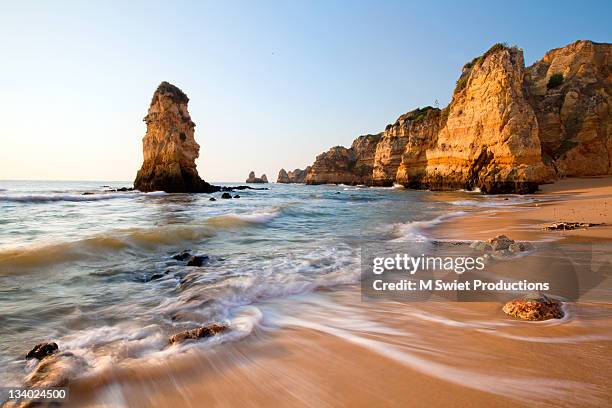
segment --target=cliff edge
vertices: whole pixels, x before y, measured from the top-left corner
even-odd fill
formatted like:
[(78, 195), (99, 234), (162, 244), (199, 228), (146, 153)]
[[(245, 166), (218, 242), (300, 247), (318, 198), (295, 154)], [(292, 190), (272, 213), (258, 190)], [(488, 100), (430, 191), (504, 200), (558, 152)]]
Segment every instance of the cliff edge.
[(349, 149), (339, 146), (317, 156), (306, 177), (308, 184), (336, 183), (390, 186), (397, 182), (407, 187), (437, 190), (478, 189), (485, 193), (529, 193), (537, 190), (539, 184), (548, 183), (565, 176), (587, 176), (612, 174), (611, 75), (610, 56), (612, 45), (579, 40), (565, 47), (549, 51), (544, 58), (525, 69), (522, 49), (495, 43), (487, 52), (464, 65), (449, 105), (443, 109), (428, 107), (411, 111), (401, 116), (378, 135), (359, 136)]

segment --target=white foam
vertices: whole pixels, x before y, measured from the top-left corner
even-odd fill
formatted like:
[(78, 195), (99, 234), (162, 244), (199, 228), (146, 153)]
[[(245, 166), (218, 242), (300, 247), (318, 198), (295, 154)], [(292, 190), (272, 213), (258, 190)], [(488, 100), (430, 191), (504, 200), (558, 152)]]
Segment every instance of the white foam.
[(137, 192), (106, 193), (84, 194), (37, 194), (15, 195), (0, 195), (0, 201), (34, 203), (59, 202), (63, 201), (70, 202), (83, 202), (105, 200), (121, 198), (130, 198), (147, 196), (148, 197), (155, 197), (164, 195), (168, 193), (160, 191), (147, 193)]
[(391, 232), (394, 238), (392, 241), (411, 241), (424, 242), (428, 240), (428, 238), (424, 232), (425, 230), (452, 218), (467, 214), (462, 211), (457, 211), (437, 217), (431, 220), (421, 221), (412, 221), (404, 223), (396, 223), (391, 226), (392, 230)]

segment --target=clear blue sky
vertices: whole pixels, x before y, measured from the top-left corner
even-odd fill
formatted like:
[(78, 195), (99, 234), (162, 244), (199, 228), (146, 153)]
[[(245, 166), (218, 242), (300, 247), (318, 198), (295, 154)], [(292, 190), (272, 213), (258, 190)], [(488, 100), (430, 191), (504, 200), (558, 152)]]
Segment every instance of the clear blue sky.
[(547, 50), (584, 38), (606, 43), (612, 40), (612, 1), (514, 1), (510, 2), (344, 1), (144, 2), (32, 1), (0, 1), (0, 179), (57, 179), (132, 180), (142, 161), (141, 140), (145, 132), (144, 117), (154, 89), (164, 79), (182, 88), (191, 99), (189, 109), (196, 126), (196, 140), (202, 145), (198, 166), (201, 176), (210, 181), (242, 181), (252, 169), (275, 180), (279, 168), (304, 167), (313, 162), (315, 155), (337, 144), (349, 145), (357, 135), (378, 132), (403, 112), (439, 101), (441, 106), (447, 104), (462, 65), (498, 41), (524, 48), (527, 65), (542, 57)]

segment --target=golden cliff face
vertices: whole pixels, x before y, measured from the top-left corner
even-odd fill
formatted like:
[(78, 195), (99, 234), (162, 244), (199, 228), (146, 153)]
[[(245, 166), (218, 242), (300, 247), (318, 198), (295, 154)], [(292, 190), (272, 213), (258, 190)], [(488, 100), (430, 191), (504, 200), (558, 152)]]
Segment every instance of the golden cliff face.
[(537, 185), (551, 180), (551, 174), (542, 162), (536, 116), (523, 91), (524, 64), (521, 50), (496, 45), (482, 57), (467, 65), (454, 93), (445, 124), (439, 130), (435, 146), (426, 152), (427, 164), (421, 184), (431, 189), (481, 189), (484, 193), (515, 192), (522, 193), (536, 191)]
[(445, 189), (479, 189), (486, 193), (524, 193), (536, 191), (538, 185), (566, 175), (594, 175), (611, 173), (612, 144), (610, 112), (611, 102), (610, 44), (597, 44), (587, 41), (579, 41), (566, 47), (549, 52), (542, 60), (525, 70), (522, 50), (497, 44), (484, 54), (465, 65), (449, 106), (441, 110), (430, 107), (409, 112), (401, 117), (381, 134), (375, 150), (371, 176), (364, 174), (365, 166), (355, 173), (354, 166), (359, 157), (354, 148), (337, 147), (318, 157), (306, 180), (309, 184), (332, 183), (387, 185), (398, 183), (412, 188)]
[(612, 63), (611, 59), (612, 47), (608, 44), (599, 44), (588, 41), (578, 41), (565, 47), (549, 51), (542, 60), (527, 69), (525, 82), (531, 96), (539, 124), (539, 135), (545, 162), (553, 167), (559, 176), (585, 176), (607, 174), (612, 174), (611, 162), (612, 158)]
[(194, 131), (195, 125), (190, 116), (187, 107), (189, 99), (180, 89), (166, 82), (162, 82), (154, 93), (147, 115), (144, 119), (147, 125), (147, 131), (143, 139), (143, 151), (144, 161), (134, 183), (134, 187), (141, 191), (153, 191), (160, 190), (170, 192), (208, 192), (212, 187), (199, 178), (195, 162), (199, 154), (199, 146), (194, 138)]
[(396, 174), (396, 182), (405, 186), (413, 188), (422, 188), (422, 181), (426, 174), (427, 162), (427, 151), (434, 148), (437, 142), (437, 136), (440, 128), (445, 124), (448, 113), (448, 109), (442, 110), (430, 107), (417, 110), (419, 115), (412, 115), (411, 119), (401, 124), (405, 129), (404, 131), (407, 137), (407, 144), (401, 158), (401, 162)]

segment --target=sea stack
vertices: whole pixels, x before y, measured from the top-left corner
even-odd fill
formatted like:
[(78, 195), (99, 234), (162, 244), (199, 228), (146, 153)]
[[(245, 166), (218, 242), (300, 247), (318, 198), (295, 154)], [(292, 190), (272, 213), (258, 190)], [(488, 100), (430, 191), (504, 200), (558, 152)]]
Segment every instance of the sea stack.
[(143, 148), (144, 162), (135, 179), (134, 188), (143, 192), (156, 191), (163, 191), (173, 193), (208, 193), (220, 190), (202, 180), (198, 174), (195, 162), (199, 155), (199, 146), (194, 137), (195, 124), (191, 119), (188, 110), (189, 97), (177, 87), (167, 82), (162, 82), (154, 93), (147, 115), (144, 119), (147, 125), (147, 130), (143, 140)]
[(280, 169), (277, 179), (277, 183), (290, 183), (290, 181), (287, 173), (285, 169), (283, 168)]
[(264, 174), (260, 177), (259, 178), (255, 176), (255, 172), (253, 171), (252, 170), (249, 174), (248, 178), (246, 179), (246, 183), (268, 183), (268, 180), (266, 175)]

